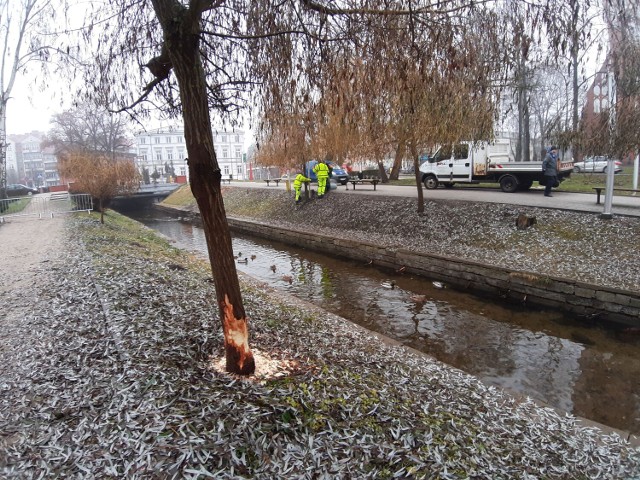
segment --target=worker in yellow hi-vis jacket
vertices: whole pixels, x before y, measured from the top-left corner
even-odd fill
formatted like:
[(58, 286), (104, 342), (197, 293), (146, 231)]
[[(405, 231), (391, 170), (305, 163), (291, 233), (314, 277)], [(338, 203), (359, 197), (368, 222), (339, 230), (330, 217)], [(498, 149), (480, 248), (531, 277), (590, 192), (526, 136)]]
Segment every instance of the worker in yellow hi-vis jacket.
[(305, 177), (302, 173), (298, 173), (295, 178), (293, 183), (293, 187), (295, 192), (295, 202), (298, 203), (300, 202), (301, 188), (303, 183), (307, 183), (311, 181), (309, 178)]
[(322, 198), (325, 194), (327, 181), (329, 176), (330, 172), (329, 168), (324, 161), (320, 160), (314, 167), (313, 170), (317, 177), (318, 183), (318, 198)]

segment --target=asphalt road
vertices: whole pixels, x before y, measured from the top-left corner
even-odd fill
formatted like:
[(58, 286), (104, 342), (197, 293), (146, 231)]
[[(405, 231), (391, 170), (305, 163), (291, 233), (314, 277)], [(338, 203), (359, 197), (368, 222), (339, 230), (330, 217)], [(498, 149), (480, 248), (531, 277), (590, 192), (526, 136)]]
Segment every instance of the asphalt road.
[[(599, 213), (604, 213), (604, 195), (602, 195), (600, 205), (596, 205), (596, 194), (553, 191), (551, 197), (544, 197), (542, 188), (533, 188), (529, 191), (512, 193), (504, 193), (498, 188), (494, 189), (480, 188), (467, 188), (455, 185), (452, 189), (439, 188), (435, 190), (423, 190), (425, 201), (439, 199), (508, 204)], [(354, 191), (351, 183), (346, 186), (339, 185), (337, 189), (332, 191), (340, 194), (361, 195), (383, 195), (417, 197), (417, 188), (413, 186), (401, 186), (378, 184), (374, 192), (372, 185), (358, 185)], [(611, 214), (640, 217), (640, 196), (613, 196)], [(277, 187), (271, 182), (271, 186), (267, 187), (266, 182), (259, 180), (252, 182), (231, 182), (232, 185), (261, 188), (286, 188), (282, 180)]]

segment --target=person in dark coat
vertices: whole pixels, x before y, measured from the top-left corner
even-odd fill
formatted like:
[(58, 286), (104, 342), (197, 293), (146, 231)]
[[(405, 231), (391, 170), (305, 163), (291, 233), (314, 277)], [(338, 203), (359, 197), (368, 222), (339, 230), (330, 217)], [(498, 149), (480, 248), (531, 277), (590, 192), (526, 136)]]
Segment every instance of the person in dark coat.
[(545, 191), (544, 195), (551, 198), (551, 190), (558, 182), (558, 168), (557, 164), (558, 158), (558, 151), (557, 147), (553, 146), (549, 148), (543, 162), (542, 168), (545, 179)]

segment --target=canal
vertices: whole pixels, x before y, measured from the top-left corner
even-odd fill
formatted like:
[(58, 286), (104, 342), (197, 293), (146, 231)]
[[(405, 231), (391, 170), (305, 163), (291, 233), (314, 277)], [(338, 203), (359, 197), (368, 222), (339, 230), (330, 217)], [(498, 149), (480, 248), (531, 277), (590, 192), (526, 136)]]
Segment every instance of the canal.
[[(476, 296), (453, 290), (440, 283), (393, 272), (383, 272), (369, 266), (261, 239), (236, 236), (233, 240), (234, 253), (239, 257), (238, 270), (372, 330), (386, 335), (477, 377), (483, 381), (527, 396), (552, 406), (612, 427), (640, 434), (640, 334), (583, 325), (567, 314), (488, 302)], [(206, 258), (206, 243), (202, 229), (163, 212), (144, 210), (124, 213), (174, 240), (177, 247), (196, 252)]]

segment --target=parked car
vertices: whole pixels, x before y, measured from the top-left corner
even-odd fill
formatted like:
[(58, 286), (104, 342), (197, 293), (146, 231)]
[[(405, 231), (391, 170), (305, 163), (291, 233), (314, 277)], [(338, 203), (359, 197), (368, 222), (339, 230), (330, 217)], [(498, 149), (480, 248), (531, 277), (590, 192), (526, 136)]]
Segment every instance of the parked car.
[(7, 196), (11, 197), (26, 196), (35, 194), (39, 193), (38, 189), (30, 187), (20, 184), (10, 184), (6, 186), (6, 190)]
[(345, 170), (335, 164), (331, 164), (332, 171), (331, 172), (331, 179), (335, 180), (337, 184), (346, 185), (349, 179), (349, 176)]
[[(578, 173), (582, 172), (599, 173), (606, 173), (608, 160), (605, 156), (586, 157), (583, 162), (578, 162), (574, 163), (574, 172)], [(614, 161), (614, 173), (618, 173), (622, 171), (622, 163), (618, 161)]]
[[(337, 184), (346, 185), (349, 179), (349, 176), (346, 171), (336, 164), (332, 162), (328, 162), (328, 164), (332, 170), (331, 173), (331, 179), (335, 181)], [(305, 175), (310, 178), (312, 182), (317, 182), (317, 178), (315, 172), (314, 174), (313, 169), (318, 162), (314, 160), (312, 160), (306, 163), (305, 170)]]

